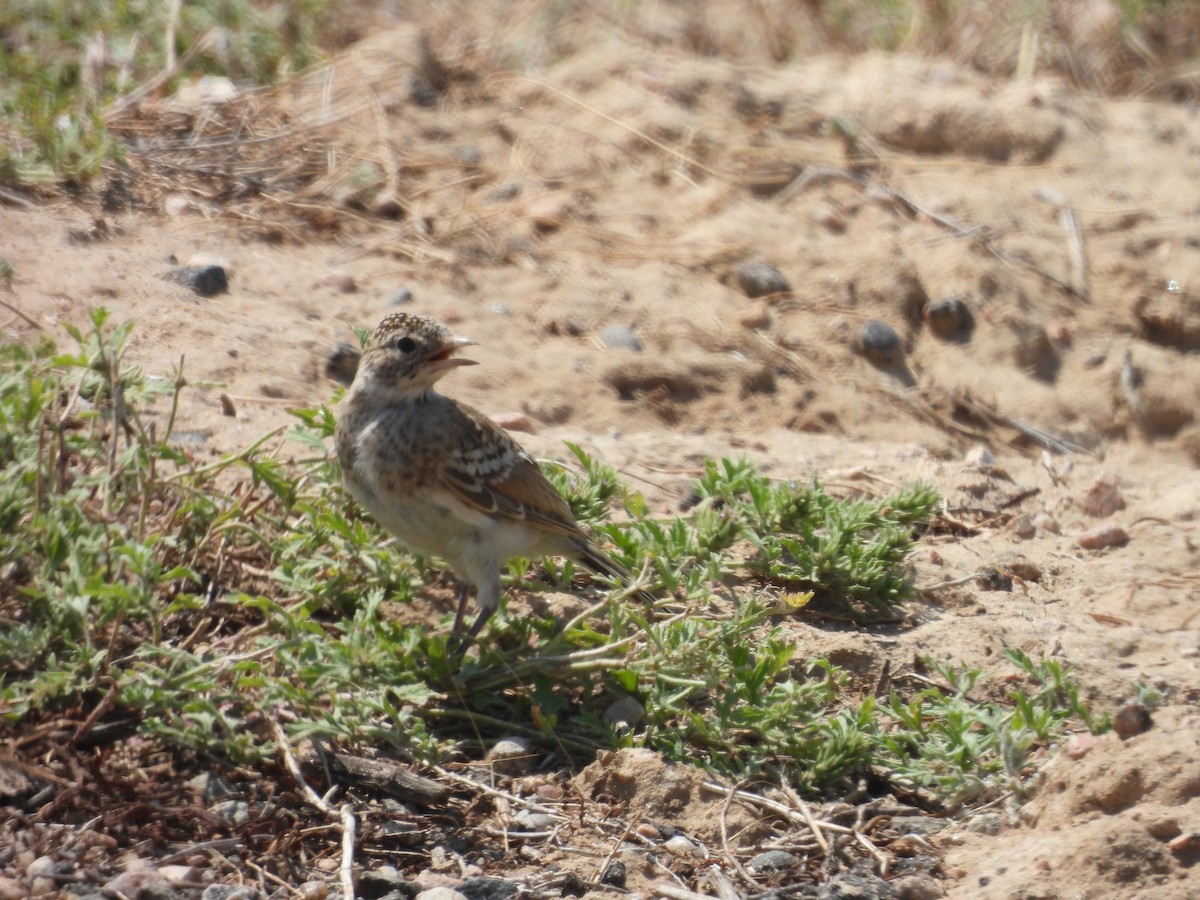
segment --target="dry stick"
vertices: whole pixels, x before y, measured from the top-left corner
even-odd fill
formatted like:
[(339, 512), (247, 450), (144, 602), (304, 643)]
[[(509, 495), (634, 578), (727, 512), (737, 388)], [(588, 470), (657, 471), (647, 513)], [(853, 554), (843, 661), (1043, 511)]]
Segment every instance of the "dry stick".
[(349, 801), (341, 805), (340, 814), (342, 829), (342, 859), (339, 871), (343, 900), (354, 900), (353, 860), (356, 828), (356, 823)]
[(1084, 239), (1077, 215), (1072, 206), (1065, 204), (1060, 211), (1060, 223), (1066, 232), (1068, 257), (1070, 265), (1070, 281), (1073, 291), (1087, 302), (1090, 298), (1090, 289), (1088, 273), (1088, 263)]
[(742, 896), (730, 880), (718, 866), (712, 864), (705, 872), (708, 882), (720, 900), (742, 900)]
[(603, 874), (620, 848), (621, 845), (633, 830), (634, 826), (632, 822), (627, 823), (624, 831), (620, 836), (613, 844), (607, 855), (601, 863), (595, 876), (591, 880), (594, 882), (600, 882)]
[(813, 816), (806, 802), (787, 784), (781, 780), (781, 786), (784, 793), (796, 806), (805, 820), (815, 839), (823, 852), (827, 855), (829, 851), (829, 845), (823, 834), (819, 824)]
[(725, 856), (743, 878), (758, 891), (765, 889), (742, 864), (730, 849), (728, 840), (727, 819), (729, 808), (735, 795), (740, 792), (740, 785), (733, 785), (728, 790), (722, 808), (720, 819), (720, 833), (722, 849)]
[(454, 773), (439, 766), (434, 766), (433, 771), (442, 778), (490, 795), (502, 798), (511, 803), (521, 806), (534, 812), (552, 815), (561, 815), (561, 811), (522, 798), (511, 793)]
[(18, 308), (3, 299), (0, 299), (0, 305), (19, 317), (32, 327), (41, 330), (42, 326), (37, 322)]
[(164, 38), (166, 56), (164, 71), (169, 72), (176, 67), (175, 38), (182, 5), (181, 0), (170, 0), (168, 11), (166, 30)]
[(651, 893), (655, 895), (670, 898), (670, 900), (713, 900), (707, 895), (698, 893), (666, 882), (657, 881), (649, 883), (648, 888)]
[(355, 897), (353, 877), (353, 864), (356, 823), (350, 803), (346, 802), (336, 811), (306, 781), (291, 750), (289, 740), (280, 723), (274, 717), (267, 717), (272, 727), (286, 767), (298, 786), (305, 801), (315, 808), (331, 818), (339, 817), (342, 834), (342, 857), (339, 870), (344, 900), (351, 900)]

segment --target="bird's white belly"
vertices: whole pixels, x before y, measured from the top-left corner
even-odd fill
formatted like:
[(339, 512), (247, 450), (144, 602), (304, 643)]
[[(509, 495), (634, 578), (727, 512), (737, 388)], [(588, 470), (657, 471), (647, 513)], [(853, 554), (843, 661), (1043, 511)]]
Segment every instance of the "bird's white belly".
[(435, 499), (420, 491), (408, 493), (390, 492), (385, 498), (357, 480), (351, 480), (347, 485), (351, 493), (387, 531), (391, 532), (406, 548), (419, 555), (437, 557), (446, 560), (461, 578), (477, 586), (483, 579), (491, 577), (513, 557), (535, 558), (549, 551), (540, 546), (546, 536), (539, 530), (523, 522), (494, 518), (445, 496)]

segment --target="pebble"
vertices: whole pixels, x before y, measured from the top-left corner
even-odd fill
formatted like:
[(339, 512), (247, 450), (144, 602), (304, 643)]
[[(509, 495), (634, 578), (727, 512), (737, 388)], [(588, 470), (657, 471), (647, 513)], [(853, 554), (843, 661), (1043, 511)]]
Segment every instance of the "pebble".
[(1022, 513), (1015, 520), (1013, 526), (1013, 531), (1019, 538), (1026, 539), (1033, 538), (1036, 534), (1036, 529), (1030, 517), (1026, 514)]
[(177, 896), (171, 885), (154, 870), (145, 868), (138, 868), (131, 871), (122, 872), (104, 885), (105, 891), (120, 896), (136, 897), (140, 900), (163, 900)]
[(391, 295), (387, 301), (387, 306), (392, 307), (406, 305), (413, 302), (414, 298), (413, 292), (407, 288), (400, 288)]
[(1068, 758), (1075, 760), (1081, 759), (1089, 753), (1097, 744), (1097, 737), (1089, 732), (1081, 732), (1072, 735), (1068, 743), (1066, 750)]
[(25, 897), (27, 892), (21, 882), (16, 879), (4, 876), (0, 876), (0, 900), (21, 900)]
[(969, 334), (974, 326), (973, 315), (964, 300), (958, 296), (952, 296), (926, 305), (924, 317), (932, 333), (938, 337), (947, 340), (961, 338)]
[(1039, 582), (1042, 576), (1041, 568), (1035, 563), (1021, 556), (1017, 556), (1005, 562), (1004, 568), (1015, 577), (1027, 582)]
[(738, 323), (746, 329), (755, 330), (765, 329), (770, 325), (771, 319), (769, 305), (763, 301), (759, 301), (738, 315)]
[(993, 468), (996, 464), (996, 459), (993, 453), (985, 446), (977, 445), (967, 452), (964, 457), (964, 464), (982, 468)]
[(308, 881), (303, 883), (296, 889), (303, 900), (327, 900), (329, 890), (328, 885), (320, 881)]
[(1153, 723), (1149, 709), (1139, 701), (1127, 701), (1120, 706), (1113, 717), (1113, 730), (1123, 741), (1149, 730)]
[(172, 885), (183, 886), (196, 886), (202, 879), (200, 870), (194, 866), (182, 865), (160, 865), (156, 870), (159, 875)]
[(359, 348), (347, 342), (339, 342), (326, 358), (324, 371), (327, 377), (348, 387), (352, 383), (357, 371), (361, 356)]
[(883, 364), (891, 364), (899, 361), (903, 356), (902, 342), (900, 336), (892, 326), (880, 319), (871, 319), (864, 323), (860, 337), (861, 352), (869, 360)]
[(1123, 545), (1129, 541), (1130, 536), (1125, 528), (1118, 524), (1108, 523), (1081, 533), (1077, 538), (1077, 545), (1084, 549), (1100, 549), (1113, 546)]
[(444, 886), (436, 886), (422, 891), (416, 895), (415, 900), (467, 900), (466, 896), (458, 891), (452, 888)]
[(795, 867), (801, 861), (794, 854), (780, 850), (770, 850), (761, 853), (752, 858), (747, 864), (747, 869), (753, 874), (781, 871)]
[(231, 799), (216, 802), (210, 806), (210, 811), (228, 823), (237, 826), (245, 825), (250, 820), (250, 806), (246, 801), (238, 799)]
[(485, 198), (486, 202), (493, 203), (503, 202), (511, 200), (518, 196), (523, 188), (519, 181), (509, 181), (502, 184), (487, 194)]
[(1043, 512), (1035, 515), (1032, 520), (1032, 524), (1038, 528), (1049, 533), (1057, 535), (1061, 533), (1061, 529), (1057, 520), (1048, 514)]
[(438, 105), (439, 93), (425, 77), (415, 72), (410, 72), (408, 78), (408, 96), (411, 102), (422, 108), (431, 109)]
[(1180, 835), (1170, 840), (1167, 845), (1171, 852), (1178, 855), (1185, 855), (1192, 856), (1200, 851), (1200, 833), (1194, 832), (1190, 832)]
[(458, 893), (470, 900), (507, 900), (518, 893), (519, 887), (515, 882), (500, 878), (484, 876), (476, 876), (465, 879), (459, 886)]
[(626, 349), (639, 352), (644, 349), (641, 341), (634, 330), (628, 326), (621, 324), (611, 324), (601, 330), (598, 336), (600, 341), (607, 347), (611, 349)]
[(749, 261), (737, 265), (736, 276), (738, 284), (745, 294), (752, 299), (790, 292), (791, 286), (785, 276), (773, 266), (765, 262), (757, 261)]
[(873, 875), (854, 872), (844, 872), (831, 879), (819, 888), (816, 895), (817, 900), (891, 900), (896, 897), (894, 889), (890, 883)]
[(340, 269), (332, 269), (325, 272), (321, 280), (323, 284), (336, 290), (341, 293), (356, 293), (358, 288), (357, 284), (353, 276), (347, 271)]
[(613, 860), (605, 868), (599, 879), (600, 883), (613, 887), (624, 889), (627, 881), (627, 872), (624, 862), (617, 860)]
[(239, 792), (235, 786), (217, 774), (210, 772), (205, 772), (190, 779), (186, 782), (186, 786), (200, 795), (206, 803), (225, 798), (237, 796)]
[(945, 896), (945, 892), (939, 883), (931, 877), (924, 875), (912, 875), (895, 880), (892, 885), (896, 893), (896, 900), (936, 900)]
[(1103, 518), (1125, 508), (1125, 502), (1120, 492), (1117, 478), (1109, 473), (1102, 473), (1083, 491), (1076, 495), (1075, 500), (1084, 513), (1095, 518)]
[(677, 834), (664, 842), (664, 849), (672, 855), (680, 858), (703, 859), (707, 858), (707, 853), (702, 847), (683, 835)]
[(1026, 321), (1011, 322), (1009, 326), (1016, 340), (1014, 351), (1014, 362), (1020, 369), (1041, 380), (1048, 381), (1053, 379), (1060, 365), (1058, 355), (1044, 327), (1034, 322)]
[(199, 296), (209, 298), (228, 291), (228, 279), (225, 269), (218, 265), (207, 265), (205, 266), (181, 266), (168, 273), (167, 278), (190, 289)]
[(490, 748), (485, 758), (492, 766), (495, 771), (505, 774), (516, 774), (528, 769), (535, 756), (530, 742), (522, 736), (508, 736), (500, 739)]
[(535, 832), (550, 830), (558, 823), (554, 816), (546, 813), (541, 813), (526, 809), (522, 809), (513, 817), (513, 821), (522, 831)]
[(517, 431), (532, 434), (536, 433), (536, 428), (530, 416), (522, 412), (509, 412), (498, 414), (492, 417), (494, 422), (508, 431)]
[(989, 591), (1004, 591), (1011, 592), (1013, 587), (1012, 577), (993, 567), (987, 567), (979, 573), (976, 580), (982, 590)]
[[(206, 888), (201, 896), (201, 900), (265, 900), (265, 894), (252, 887), (243, 885), (235, 886), (220, 884), (214, 884)], [(138, 900), (150, 900), (150, 898), (143, 898), (138, 894)]]
[(643, 705), (632, 696), (626, 695), (619, 698), (606, 709), (602, 716), (603, 721), (613, 727), (619, 727), (623, 726), (625, 730), (633, 729), (643, 718), (646, 711)]
[(538, 198), (530, 202), (526, 208), (526, 212), (536, 231), (543, 234), (551, 233), (560, 229), (570, 216), (571, 208), (569, 200), (565, 197), (557, 195), (550, 195)]
[(195, 207), (189, 194), (181, 192), (176, 192), (166, 196), (163, 201), (163, 209), (166, 215), (173, 218), (180, 217), (195, 211)]
[(999, 833), (1003, 824), (1003, 817), (998, 813), (982, 813), (973, 817), (966, 823), (965, 830), (971, 833), (994, 835)]
[(396, 867), (389, 865), (384, 865), (372, 869), (364, 870), (359, 877), (359, 889), (365, 897), (378, 897), (393, 891), (397, 891), (411, 895), (417, 892), (416, 886), (405, 878)]

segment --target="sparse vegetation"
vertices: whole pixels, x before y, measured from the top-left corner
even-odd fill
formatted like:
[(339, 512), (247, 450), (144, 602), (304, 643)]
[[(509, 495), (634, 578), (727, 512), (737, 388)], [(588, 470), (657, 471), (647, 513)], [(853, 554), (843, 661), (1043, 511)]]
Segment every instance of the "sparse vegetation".
[[(133, 716), (144, 733), (170, 746), (254, 766), (277, 752), (265, 716), (285, 722), (289, 735), (380, 747), (433, 763), (456, 741), (517, 729), (566, 750), (641, 745), (735, 778), (782, 779), (807, 792), (828, 791), (872, 764), (934, 789), (949, 802), (973, 801), (1025, 788), (1032, 749), (1049, 744), (1072, 716), (1099, 729), (1060, 664), (1008, 656), (1036, 687), (987, 701), (971, 696), (981, 672), (942, 666), (944, 686), (892, 692), (881, 704), (826, 659), (797, 659), (785, 618), (812, 598), (858, 610), (894, 610), (910, 589), (904, 566), (913, 530), (928, 518), (937, 496), (926, 486), (909, 487), (881, 500), (835, 500), (819, 487), (772, 483), (744, 461), (711, 462), (696, 483), (697, 504), (685, 517), (655, 521), (609, 469), (572, 446), (577, 465), (547, 468), (581, 518), (611, 538), (626, 564), (664, 597), (656, 609), (645, 609), (623, 589), (589, 589), (593, 609), (565, 624), (535, 615), (501, 617), (461, 673), (447, 659), (446, 632), (399, 624), (388, 610), (415, 599), (437, 571), (436, 561), (418, 562), (391, 547), (336, 486), (339, 473), (326, 448), (334, 423), (328, 407), (300, 410), (290, 434), (269, 434), (242, 452), (200, 466), (171, 440), (184, 373), (153, 381), (122, 361), (129, 325), (112, 326), (101, 310), (71, 352), (5, 345), (0, 370), (0, 575), (0, 712), (9, 729), (24, 729), (109, 692), (114, 715)], [(510, 580), (519, 594), (536, 575), (578, 593), (572, 570), (514, 565)], [(646, 714), (626, 727), (604, 721), (604, 711), (620, 696), (636, 697)], [(283, 446), (304, 456), (289, 465), (279, 460)], [(619, 503), (626, 521), (607, 518)]]

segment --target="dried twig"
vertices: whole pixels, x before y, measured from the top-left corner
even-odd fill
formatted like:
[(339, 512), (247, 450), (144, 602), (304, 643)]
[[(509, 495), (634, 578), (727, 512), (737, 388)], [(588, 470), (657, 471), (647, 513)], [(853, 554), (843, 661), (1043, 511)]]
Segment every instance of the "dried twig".
[(727, 825), (728, 811), (734, 797), (739, 791), (740, 785), (733, 785), (728, 790), (722, 808), (720, 819), (720, 833), (723, 852), (726, 858), (734, 867), (747, 883), (760, 891), (764, 888), (743, 865), (729, 847)]
[(0, 305), (16, 315), (33, 327), (40, 330), (43, 327), (37, 322), (15, 306), (0, 298)]

